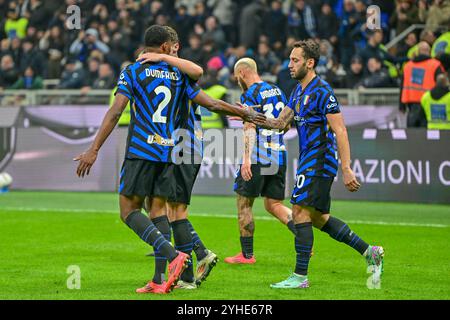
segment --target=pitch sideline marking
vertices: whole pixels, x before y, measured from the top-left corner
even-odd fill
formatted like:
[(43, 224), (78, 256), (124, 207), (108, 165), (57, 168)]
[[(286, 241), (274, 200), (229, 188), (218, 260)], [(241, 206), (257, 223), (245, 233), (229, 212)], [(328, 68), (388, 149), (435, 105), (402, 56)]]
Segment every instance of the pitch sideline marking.
[[(23, 211), (30, 212), (34, 211), (41, 212), (46, 212), (50, 211), (63, 212), (88, 213), (113, 213), (117, 214), (119, 211), (109, 210), (78, 209), (54, 208), (43, 208), (21, 207), (2, 207), (0, 211)], [(346, 223), (357, 224), (376, 225), (397, 226), (420, 227), (442, 228), (446, 228), (450, 225), (438, 224), (429, 224), (396, 222), (374, 221), (352, 220), (347, 220)], [(237, 219), (237, 215), (212, 214), (204, 213), (190, 213), (191, 216), (198, 217), (213, 217), (220, 218)], [(255, 216), (255, 220), (276, 221), (276, 219), (272, 217), (268, 216)]]

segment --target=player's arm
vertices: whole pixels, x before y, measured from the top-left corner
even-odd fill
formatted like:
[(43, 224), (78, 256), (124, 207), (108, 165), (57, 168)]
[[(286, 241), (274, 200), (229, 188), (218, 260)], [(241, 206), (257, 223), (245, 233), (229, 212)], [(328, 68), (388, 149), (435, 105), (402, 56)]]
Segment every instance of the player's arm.
[(266, 129), (275, 129), (287, 131), (294, 117), (294, 111), (290, 108), (285, 106), (277, 118), (266, 118), (265, 121), (259, 122), (255, 122), (257, 125), (262, 127)]
[(244, 124), (244, 148), (243, 163), (241, 167), (241, 174), (244, 180), (247, 181), (251, 180), (252, 176), (251, 165), (251, 158), (256, 139), (256, 125), (252, 123), (246, 122)]
[(359, 190), (360, 184), (357, 180), (353, 171), (350, 166), (350, 147), (348, 137), (347, 130), (345, 126), (343, 118), (341, 113), (335, 113), (333, 114), (327, 114), (326, 116), (329, 124), (333, 132), (335, 133), (339, 155), (341, 159), (341, 163), (343, 175), (343, 180), (346, 187), (349, 191), (354, 192)]
[(150, 53), (145, 53), (140, 56), (137, 60), (142, 63), (159, 62), (165, 62), (170, 65), (179, 69), (183, 73), (187, 75), (192, 79), (196, 81), (202, 76), (204, 71), (202, 67), (189, 60), (184, 59), (169, 55), (165, 54), (161, 54), (149, 52)]
[(237, 106), (232, 105), (226, 102), (221, 100), (215, 99), (209, 96), (204, 92), (201, 89), (198, 94), (191, 100), (213, 112), (220, 113), (226, 115), (237, 116), (241, 118), (245, 121), (255, 123), (260, 122), (264, 122), (266, 118), (263, 114), (257, 112), (252, 108), (260, 106), (254, 106), (246, 107), (241, 104)]
[(99, 151), (102, 146), (113, 130), (117, 124), (123, 112), (129, 101), (129, 98), (119, 93), (115, 98), (112, 106), (108, 110), (105, 115), (99, 130), (93, 142), (89, 148), (83, 153), (73, 159), (75, 161), (79, 161), (77, 169), (77, 175), (80, 177), (84, 177), (85, 175), (89, 175), (91, 167), (95, 162)]

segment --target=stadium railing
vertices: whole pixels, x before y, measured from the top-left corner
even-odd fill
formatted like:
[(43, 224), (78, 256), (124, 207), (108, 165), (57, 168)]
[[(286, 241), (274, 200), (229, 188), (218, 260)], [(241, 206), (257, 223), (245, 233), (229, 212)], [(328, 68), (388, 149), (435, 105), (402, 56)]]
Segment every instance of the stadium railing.
[[(0, 106), (14, 106), (63, 105), (108, 105), (111, 93), (111, 90), (91, 90), (86, 93), (81, 93), (80, 90), (65, 90), (46, 89), (42, 90), (5, 90), (0, 93)], [(400, 92), (399, 88), (380, 88), (378, 89), (363, 89), (359, 90), (347, 89), (336, 89), (335, 93), (342, 105), (355, 106), (363, 105), (384, 106), (397, 106), (399, 103), (399, 96)], [(228, 101), (233, 102), (240, 101), (241, 90), (228, 90)]]

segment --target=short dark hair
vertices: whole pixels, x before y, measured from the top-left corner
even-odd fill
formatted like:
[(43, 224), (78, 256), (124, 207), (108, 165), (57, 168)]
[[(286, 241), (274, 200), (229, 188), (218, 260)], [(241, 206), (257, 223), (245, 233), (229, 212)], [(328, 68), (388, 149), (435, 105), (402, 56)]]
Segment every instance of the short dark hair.
[(160, 47), (162, 44), (171, 40), (170, 34), (168, 30), (163, 26), (157, 25), (152, 25), (146, 30), (145, 35), (145, 46), (148, 47)]
[(314, 67), (316, 67), (320, 57), (320, 49), (319, 44), (315, 41), (311, 39), (300, 41), (294, 43), (293, 47), (296, 48), (302, 48), (303, 50), (303, 56), (305, 60), (310, 59), (314, 59)]
[(170, 36), (170, 41), (175, 43), (179, 42), (179, 39), (178, 34), (175, 29), (169, 26), (164, 26), (165, 29), (169, 32)]

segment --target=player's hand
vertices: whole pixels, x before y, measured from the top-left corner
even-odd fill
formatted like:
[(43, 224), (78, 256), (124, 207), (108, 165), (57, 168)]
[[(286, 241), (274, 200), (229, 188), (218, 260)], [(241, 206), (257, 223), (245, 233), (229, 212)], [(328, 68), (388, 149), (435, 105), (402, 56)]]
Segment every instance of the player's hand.
[(360, 184), (357, 180), (353, 171), (349, 168), (343, 170), (343, 180), (344, 184), (346, 187), (350, 192), (354, 192), (358, 191), (361, 185)]
[(95, 162), (97, 158), (98, 152), (92, 149), (89, 149), (72, 160), (76, 161), (80, 161), (79, 162), (76, 172), (78, 176), (79, 177), (83, 178), (85, 175), (89, 175), (91, 167), (92, 167)]
[(247, 181), (251, 180), (252, 178), (251, 163), (245, 160), (241, 167), (241, 175), (244, 180)]
[(142, 55), (136, 60), (142, 64), (149, 63), (157, 63), (162, 61), (164, 56), (164, 54), (161, 54), (150, 52), (142, 54)]
[(260, 105), (248, 106), (243, 106), (242, 104), (238, 103), (239, 106), (245, 109), (245, 113), (243, 117), (243, 120), (247, 122), (251, 122), (258, 125), (259, 124), (264, 124), (266, 120), (266, 116), (265, 115), (254, 110), (254, 109), (262, 107)]

